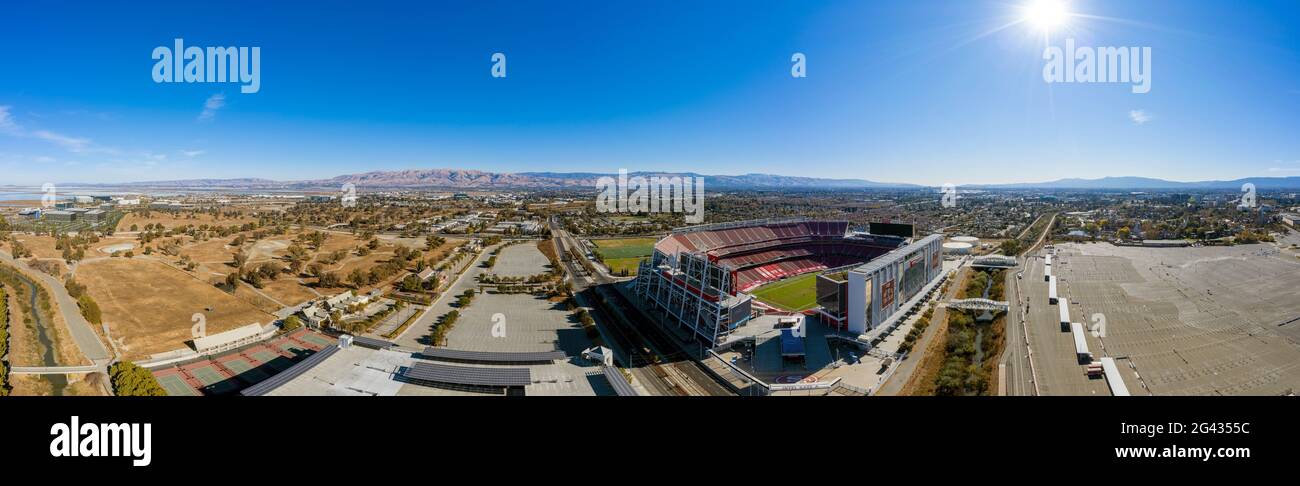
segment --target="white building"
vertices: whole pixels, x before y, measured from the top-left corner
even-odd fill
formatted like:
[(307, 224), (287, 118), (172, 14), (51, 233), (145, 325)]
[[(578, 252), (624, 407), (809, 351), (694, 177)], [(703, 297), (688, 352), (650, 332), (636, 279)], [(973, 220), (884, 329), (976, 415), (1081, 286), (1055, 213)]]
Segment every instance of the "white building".
[(921, 240), (870, 261), (848, 272), (848, 331), (861, 334), (882, 325), (926, 285), (942, 274), (942, 236), (930, 235)]
[(261, 323), (253, 323), (223, 332), (193, 339), (195, 350), (201, 354), (211, 354), (229, 350), (259, 341), (271, 334), (265, 333)]

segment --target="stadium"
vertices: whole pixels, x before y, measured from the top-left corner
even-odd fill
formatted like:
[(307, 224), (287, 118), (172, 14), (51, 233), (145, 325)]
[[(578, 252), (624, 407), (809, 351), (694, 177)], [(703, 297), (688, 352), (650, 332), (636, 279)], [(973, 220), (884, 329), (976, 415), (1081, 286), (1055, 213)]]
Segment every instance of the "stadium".
[(711, 348), (725, 343), (729, 335), (756, 315), (767, 313), (800, 313), (819, 316), (829, 326), (861, 334), (884, 323), (899, 307), (942, 273), (942, 239), (935, 234), (913, 242), (911, 225), (871, 224), (872, 232), (850, 232), (849, 222), (801, 219), (745, 221), (678, 228), (655, 244), (652, 257), (641, 264), (633, 288), (645, 304), (663, 313), (682, 330), (691, 333), (696, 340)]

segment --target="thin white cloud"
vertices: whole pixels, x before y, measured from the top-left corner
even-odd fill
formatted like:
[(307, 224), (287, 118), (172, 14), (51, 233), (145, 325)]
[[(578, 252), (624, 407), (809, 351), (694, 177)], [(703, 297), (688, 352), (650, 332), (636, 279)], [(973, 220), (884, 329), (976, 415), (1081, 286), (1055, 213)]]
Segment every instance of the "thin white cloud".
[(73, 137), (44, 130), (38, 130), (30, 133), (32, 137), (54, 143), (63, 147), (75, 153), (81, 153), (89, 151), (91, 142), (90, 139)]
[(1128, 114), (1129, 118), (1137, 125), (1143, 125), (1147, 123), (1155, 117), (1144, 110), (1130, 110)]
[(89, 138), (75, 137), (47, 130), (29, 130), (18, 124), (14, 119), (11, 112), (11, 106), (3, 105), (0, 108), (0, 133), (14, 137), (38, 139), (58, 145), (74, 153), (118, 153), (116, 149), (96, 145)]
[(198, 121), (205, 121), (212, 120), (215, 116), (217, 111), (225, 106), (225, 98), (224, 93), (218, 93), (211, 96), (205, 101), (203, 110), (198, 117)]
[(192, 158), (197, 157), (204, 154), (206, 152), (203, 150), (181, 150), (181, 154), (188, 158)]
[(1297, 173), (1300, 173), (1300, 160), (1288, 162), (1280, 160), (1275, 160), (1274, 162), (1276, 166), (1267, 169), (1268, 172)]
[(12, 116), (10, 113), (11, 106), (5, 105), (0, 105), (0, 131), (7, 134), (14, 135), (21, 130), (13, 120)]

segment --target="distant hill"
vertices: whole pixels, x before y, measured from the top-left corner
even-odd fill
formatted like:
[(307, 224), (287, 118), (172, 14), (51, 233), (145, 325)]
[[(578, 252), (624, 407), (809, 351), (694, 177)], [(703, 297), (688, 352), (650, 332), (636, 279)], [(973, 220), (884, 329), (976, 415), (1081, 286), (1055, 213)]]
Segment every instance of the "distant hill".
[(1223, 181), (1206, 181), (1184, 182), (1142, 177), (1106, 177), (1095, 179), (1068, 178), (1045, 182), (1030, 183), (968, 185), (960, 187), (967, 188), (992, 189), (1073, 189), (1096, 190), (1106, 189), (1117, 190), (1226, 190), (1239, 191), (1244, 183), (1253, 183), (1257, 190), (1300, 189), (1300, 177), (1254, 177)]
[[(99, 186), (184, 189), (303, 190), (315, 189), (336, 190), (344, 184), (351, 183), (365, 189), (556, 189), (594, 187), (597, 178), (618, 175), (587, 172), (539, 172), (501, 173), (456, 169), (410, 169), (412, 170), (380, 171), (342, 175), (327, 179), (288, 181), (278, 181), (259, 178), (205, 179), (139, 182), (120, 184), (76, 184), (80, 186)], [(962, 185), (965, 189), (1006, 189), (1013, 190), (1036, 189), (1115, 190), (1135, 191), (1154, 190), (1220, 190), (1239, 191), (1243, 184), (1252, 183), (1260, 190), (1300, 189), (1300, 176), (1286, 177), (1252, 177), (1233, 180), (1184, 182), (1142, 177), (1106, 177), (1094, 179), (1070, 178), (1042, 182), (1026, 183)], [(704, 177), (707, 190), (768, 189), (923, 189), (922, 185), (880, 182), (860, 179), (835, 179), (750, 173), (739, 175), (703, 175), (691, 172), (631, 172), (628, 176), (677, 176)]]
[[(342, 175), (327, 179), (292, 181), (277, 181), (253, 178), (241, 179), (205, 179), (139, 182), (111, 185), (127, 187), (162, 187), (182, 189), (190, 188), (295, 189), (328, 188), (336, 189), (344, 184), (351, 183), (363, 188), (406, 188), (499, 189), (518, 188), (551, 189), (593, 187), (601, 176), (617, 177), (617, 174), (544, 172), (498, 173), (473, 170), (447, 169), (412, 169), (393, 171), (378, 171)], [(921, 185), (884, 183), (858, 179), (834, 179), (785, 176), (766, 174), (722, 175), (704, 175), (693, 173), (652, 172), (632, 172), (629, 176), (680, 176), (703, 177), (708, 189), (776, 188), (824, 188), (841, 189), (864, 188), (921, 188)]]

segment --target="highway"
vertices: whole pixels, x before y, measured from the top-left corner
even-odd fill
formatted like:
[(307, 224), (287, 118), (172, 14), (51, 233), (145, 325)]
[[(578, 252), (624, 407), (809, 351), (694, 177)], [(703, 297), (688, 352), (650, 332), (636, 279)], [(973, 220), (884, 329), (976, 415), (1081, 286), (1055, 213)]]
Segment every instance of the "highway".
[[(583, 307), (591, 309), (593, 316), (614, 342), (607, 343), (639, 383), (654, 395), (697, 396), (724, 396), (733, 394), (706, 372), (700, 364), (689, 356), (675, 339), (667, 335), (635, 306), (617, 286), (621, 284), (588, 259), (582, 245), (553, 220), (549, 224), (559, 257), (572, 283), (575, 297)], [(583, 264), (574, 263), (579, 257)]]
[[(1012, 305), (1012, 309), (1007, 313), (1008, 320), (1006, 328), (1006, 347), (1001, 364), (1005, 369), (1005, 394), (1015, 396), (1031, 396), (1040, 394), (1035, 358), (1031, 350), (1027, 307), (1030, 301), (1023, 293), (1022, 283), (1028, 278), (1042, 278), (1042, 272), (1031, 272), (1030, 268), (1036, 260), (1035, 254), (1041, 249), (1054, 224), (1057, 213), (1052, 213), (1048, 222), (1034, 244), (1019, 256), (1019, 268), (1013, 272), (1005, 272), (1007, 299)], [(1032, 223), (1026, 231), (1033, 227)]]
[(1026, 264), (1022, 261), (1020, 268), (1006, 272), (1006, 298), (1013, 306), (1007, 314), (1006, 333), (1006, 349), (1001, 363), (1005, 370), (1006, 389), (1005, 394), (1013, 396), (1028, 396), (1037, 394), (1033, 381), (1033, 375), (1025, 329), (1025, 312), (1018, 276), (1024, 271)]

